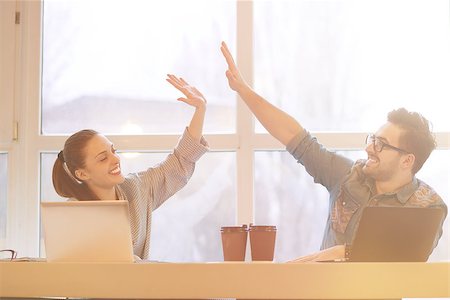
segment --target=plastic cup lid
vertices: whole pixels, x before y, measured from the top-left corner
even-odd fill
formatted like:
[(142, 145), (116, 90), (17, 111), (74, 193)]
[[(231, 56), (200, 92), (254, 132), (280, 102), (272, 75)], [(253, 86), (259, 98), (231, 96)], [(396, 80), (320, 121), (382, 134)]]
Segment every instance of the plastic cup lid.
[(243, 232), (248, 231), (247, 225), (245, 224), (241, 226), (222, 226), (221, 228), (221, 232)]
[(249, 231), (275, 231), (277, 230), (276, 226), (268, 225), (250, 225)]

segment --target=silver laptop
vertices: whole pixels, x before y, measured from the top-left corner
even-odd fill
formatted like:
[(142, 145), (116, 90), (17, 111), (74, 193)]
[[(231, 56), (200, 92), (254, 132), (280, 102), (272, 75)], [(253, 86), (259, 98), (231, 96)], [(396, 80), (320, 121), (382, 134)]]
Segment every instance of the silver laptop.
[(433, 250), (433, 246), (441, 228), (445, 215), (441, 209), (431, 208), (407, 207), (366, 207), (363, 212), (352, 244), (346, 254), (347, 261), (360, 262), (425, 262)]
[(68, 201), (64, 202), (41, 202), (41, 213), (46, 257), (48, 262), (134, 262), (128, 206), (128, 201)]

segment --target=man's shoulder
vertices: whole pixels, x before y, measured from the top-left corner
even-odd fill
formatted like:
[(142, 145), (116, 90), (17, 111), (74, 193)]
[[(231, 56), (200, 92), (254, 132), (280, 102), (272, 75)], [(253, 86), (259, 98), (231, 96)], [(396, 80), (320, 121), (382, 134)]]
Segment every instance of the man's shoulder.
[(356, 178), (360, 181), (365, 181), (367, 176), (364, 174), (363, 170), (364, 164), (365, 166), (366, 159), (359, 159), (355, 161), (354, 161), (352, 166), (348, 175), (348, 177), (352, 177), (356, 179)]
[(426, 183), (418, 179), (418, 186), (417, 188), (408, 200), (408, 204), (412, 206), (428, 207), (435, 206), (442, 206), (446, 207), (445, 203), (438, 193), (430, 186)]

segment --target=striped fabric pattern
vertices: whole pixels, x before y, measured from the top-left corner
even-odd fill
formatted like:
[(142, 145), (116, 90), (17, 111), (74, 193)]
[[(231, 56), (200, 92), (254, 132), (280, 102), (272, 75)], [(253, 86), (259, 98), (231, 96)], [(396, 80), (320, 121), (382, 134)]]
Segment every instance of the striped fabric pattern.
[(185, 186), (191, 177), (194, 171), (196, 162), (202, 155), (208, 151), (209, 147), (205, 139), (202, 136), (200, 143), (194, 140), (186, 128), (183, 134), (173, 152), (168, 155), (166, 159), (157, 165), (149, 168), (145, 171), (134, 173), (127, 175), (125, 181), (116, 188), (119, 195), (119, 199), (129, 201), (130, 217), (134, 254), (138, 256), (142, 259), (148, 259), (150, 254), (150, 240), (152, 216), (152, 211), (157, 208), (178, 191)]

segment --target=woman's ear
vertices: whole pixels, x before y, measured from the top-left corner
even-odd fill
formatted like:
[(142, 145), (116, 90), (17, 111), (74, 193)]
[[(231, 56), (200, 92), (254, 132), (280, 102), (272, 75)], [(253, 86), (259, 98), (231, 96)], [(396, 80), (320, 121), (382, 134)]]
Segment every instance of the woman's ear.
[(76, 179), (81, 180), (79, 181), (84, 181), (89, 179), (89, 176), (86, 171), (82, 169), (78, 169), (74, 171)]

